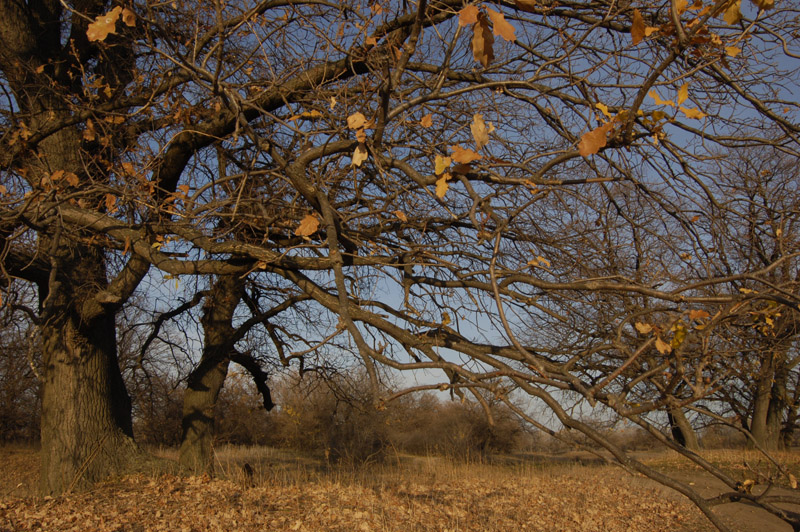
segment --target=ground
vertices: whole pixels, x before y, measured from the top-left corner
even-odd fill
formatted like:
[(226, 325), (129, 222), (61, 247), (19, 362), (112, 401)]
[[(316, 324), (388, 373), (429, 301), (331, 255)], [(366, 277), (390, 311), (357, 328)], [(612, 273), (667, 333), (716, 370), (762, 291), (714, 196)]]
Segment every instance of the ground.
[[(537, 457), (514, 462), (465, 464), (434, 457), (400, 457), (387, 463), (358, 468), (335, 466), (270, 449), (246, 448), (219, 450), (216, 477), (185, 478), (170, 473), (130, 476), (100, 484), (91, 491), (54, 498), (35, 498), (37, 452), (31, 449), (8, 447), (0, 450), (0, 532), (35, 531), (237, 531), (242, 530), (351, 531), (692, 531), (714, 530), (708, 521), (686, 499), (642, 477), (631, 476), (618, 468), (569, 455), (553, 461)], [(722, 514), (735, 530), (758, 532), (788, 530), (762, 512), (743, 505), (727, 505)], [(714, 488), (713, 481), (679, 459), (662, 455), (646, 457), (653, 465), (682, 476), (707, 493)], [(251, 464), (252, 476), (243, 471), (244, 462)]]

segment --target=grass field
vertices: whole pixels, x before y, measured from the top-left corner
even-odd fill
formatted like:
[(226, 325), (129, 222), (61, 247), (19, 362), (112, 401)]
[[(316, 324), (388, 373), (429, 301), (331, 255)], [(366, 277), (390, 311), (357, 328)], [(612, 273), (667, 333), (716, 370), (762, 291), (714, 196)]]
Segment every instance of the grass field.
[[(0, 531), (247, 531), (251, 530), (350, 531), (700, 531), (713, 529), (701, 513), (682, 497), (641, 477), (631, 476), (615, 466), (574, 461), (570, 456), (500, 463), (460, 463), (437, 457), (398, 457), (390, 462), (362, 467), (329, 466), (322, 461), (268, 448), (226, 448), (217, 451), (217, 478), (186, 478), (171, 474), (130, 476), (100, 484), (91, 491), (55, 498), (35, 497), (37, 453), (31, 449), (8, 447), (0, 451)], [(661, 452), (645, 458), (659, 469), (690, 477), (698, 474), (694, 467), (673, 455)], [(757, 512), (744, 516), (732, 514), (729, 520), (736, 530), (782, 530)], [(741, 453), (727, 452), (708, 456), (733, 471), (747, 460)], [(248, 462), (254, 474), (246, 475), (242, 468)], [(156, 451), (169, 459), (175, 451)]]

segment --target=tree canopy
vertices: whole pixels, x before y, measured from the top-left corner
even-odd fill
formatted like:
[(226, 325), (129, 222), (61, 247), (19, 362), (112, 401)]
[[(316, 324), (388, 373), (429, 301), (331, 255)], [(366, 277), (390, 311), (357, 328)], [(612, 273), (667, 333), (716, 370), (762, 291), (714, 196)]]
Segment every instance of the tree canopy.
[[(210, 275), (253, 315), (248, 327), (263, 327), (279, 356), (290, 364), (302, 340), (310, 353), (335, 340), (352, 348), (371, 377), (379, 405), (377, 365), (403, 370), (440, 369), (446, 377), (439, 387), (483, 401), (500, 399), (538, 425), (513, 399), (521, 394), (541, 400), (565, 427), (584, 433), (628, 469), (646, 474), (688, 496), (722, 529), (710, 506), (746, 497), (797, 526), (799, 518), (753, 495), (658, 429), (666, 410), (741, 426), (765, 450), (778, 444), (766, 414), (787, 401), (796, 354), (798, 223), (798, 10), (789, 1), (531, 1), (187, 1), (8, 1), (0, 6), (0, 67), (4, 101), (0, 109), (0, 215), (6, 300), (35, 319), (43, 340), (43, 487), (57, 493), (134, 461), (129, 401), (119, 374), (113, 320), (150, 274), (185, 283)], [(664, 476), (630, 457), (564, 406), (565, 397), (575, 397), (640, 425), (726, 482), (732, 493), (707, 502), (689, 485)], [(320, 335), (312, 341), (270, 321), (293, 307)], [(13, 291), (20, 282), (37, 285), (38, 309), (13, 304)], [(224, 342), (212, 354), (226, 366), (233, 346)]]

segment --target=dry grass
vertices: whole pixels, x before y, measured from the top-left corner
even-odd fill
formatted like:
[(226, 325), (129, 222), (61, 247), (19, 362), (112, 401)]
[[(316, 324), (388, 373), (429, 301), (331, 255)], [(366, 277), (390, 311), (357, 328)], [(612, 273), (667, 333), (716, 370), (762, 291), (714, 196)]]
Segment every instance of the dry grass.
[[(322, 531), (547, 531), (560, 530), (645, 531), (710, 530), (704, 518), (689, 503), (643, 479), (629, 476), (616, 467), (561, 464), (556, 466), (465, 464), (434, 457), (397, 457), (394, 463), (364, 467), (330, 467), (324, 462), (273, 449), (257, 448), (226, 448), (217, 450), (217, 468), (221, 478), (185, 478), (173, 475), (132, 476), (99, 485), (94, 490), (65, 497), (41, 499), (4, 490), (0, 499), (0, 530), (118, 531), (293, 530)], [(241, 465), (246, 462), (254, 468), (252, 477), (243, 473)], [(36, 461), (36, 452), (28, 451), (25, 459)], [(25, 465), (18, 451), (15, 468)], [(172, 452), (161, 451), (163, 457)]]

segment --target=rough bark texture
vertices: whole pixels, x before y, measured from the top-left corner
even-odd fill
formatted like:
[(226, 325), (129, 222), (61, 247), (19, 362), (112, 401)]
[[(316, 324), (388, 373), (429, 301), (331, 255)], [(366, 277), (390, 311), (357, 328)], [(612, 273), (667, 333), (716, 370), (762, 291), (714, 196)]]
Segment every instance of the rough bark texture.
[(225, 276), (218, 278), (205, 303), (202, 321), (204, 332), (204, 347), (200, 363), (189, 377), (184, 400), (182, 426), (182, 436), (179, 459), (181, 465), (193, 472), (213, 472), (213, 442), (214, 412), (218, 395), (224, 384), (232, 351), (231, 339), (235, 333), (232, 324), (233, 314), (241, 299), (243, 291), (243, 282), (237, 277)]
[(43, 353), (42, 411), (41, 434), (42, 441), (41, 490), (47, 494), (55, 494), (79, 487), (124, 470), (140, 452), (133, 442), (131, 424), (131, 401), (125, 389), (117, 359), (114, 313), (103, 313), (87, 321), (79, 306), (84, 300), (83, 287), (96, 285), (104, 271), (100, 257), (88, 255), (64, 261), (63, 266), (70, 275), (41, 289), (47, 320), (41, 325)]
[(782, 356), (776, 353), (772, 356), (768, 356), (763, 362), (756, 389), (750, 426), (750, 431), (754, 441), (748, 441), (748, 446), (752, 448), (758, 445), (767, 450), (778, 450), (782, 448), (784, 442), (781, 436), (782, 422), (785, 406), (785, 373), (778, 368)]
[(674, 439), (684, 447), (692, 451), (698, 451), (700, 448), (696, 433), (689, 422), (682, 408), (678, 407), (674, 407), (669, 410), (668, 415), (672, 433)]

